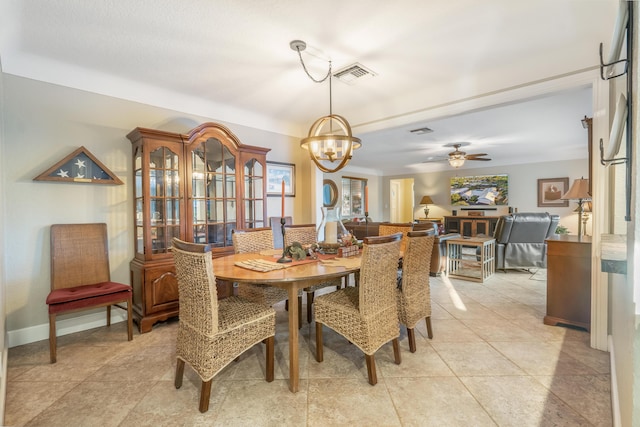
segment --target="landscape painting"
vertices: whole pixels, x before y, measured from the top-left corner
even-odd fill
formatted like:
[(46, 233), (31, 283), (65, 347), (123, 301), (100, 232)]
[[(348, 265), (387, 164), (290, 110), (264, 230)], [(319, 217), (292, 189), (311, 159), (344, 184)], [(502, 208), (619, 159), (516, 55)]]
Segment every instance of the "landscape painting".
[(455, 206), (485, 206), (508, 205), (508, 175), (502, 174), (500, 175), (468, 176), (466, 177), (452, 177), (450, 186), (451, 194), (451, 204)]

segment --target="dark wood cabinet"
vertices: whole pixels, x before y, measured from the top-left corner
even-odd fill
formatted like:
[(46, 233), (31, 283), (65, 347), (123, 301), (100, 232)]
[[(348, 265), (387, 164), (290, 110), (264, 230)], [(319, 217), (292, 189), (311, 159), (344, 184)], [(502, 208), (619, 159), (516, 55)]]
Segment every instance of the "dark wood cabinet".
[[(266, 227), (266, 155), (269, 149), (244, 145), (226, 127), (212, 123), (206, 123), (185, 134), (180, 134), (149, 129), (136, 128), (126, 136), (132, 141), (134, 181), (134, 235), (135, 257), (130, 263), (134, 318), (141, 333), (150, 331), (154, 323), (178, 315), (178, 287), (170, 248), (173, 236), (191, 242), (211, 245), (213, 258), (233, 253), (231, 231), (235, 228)], [(218, 297), (230, 294), (229, 284), (219, 284)]]
[(476, 217), (466, 216), (444, 216), (445, 226), (446, 233), (459, 233), (464, 236), (474, 237), (478, 235), (493, 236), (493, 235), (499, 216), (480, 216)]
[(587, 236), (560, 235), (546, 240), (547, 246), (547, 312), (544, 318), (544, 324), (551, 325), (563, 324), (577, 326), (590, 331), (591, 309), (591, 238)]

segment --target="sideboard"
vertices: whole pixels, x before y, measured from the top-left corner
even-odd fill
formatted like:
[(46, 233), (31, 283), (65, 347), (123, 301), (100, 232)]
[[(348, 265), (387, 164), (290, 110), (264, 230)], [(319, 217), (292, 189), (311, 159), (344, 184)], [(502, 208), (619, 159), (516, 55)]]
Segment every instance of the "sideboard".
[(590, 331), (591, 307), (591, 236), (559, 235), (546, 240), (547, 246), (547, 312), (544, 318), (544, 324), (551, 325), (565, 324), (580, 327)]
[(499, 216), (445, 216), (444, 221), (446, 233), (459, 233), (463, 236), (475, 237), (477, 235), (493, 236), (494, 232)]

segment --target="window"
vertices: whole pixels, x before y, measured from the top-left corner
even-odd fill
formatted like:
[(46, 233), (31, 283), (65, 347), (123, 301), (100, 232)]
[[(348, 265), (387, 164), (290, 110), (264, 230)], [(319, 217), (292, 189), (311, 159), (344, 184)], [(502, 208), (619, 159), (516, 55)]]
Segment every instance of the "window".
[(348, 177), (342, 177), (342, 218), (351, 218), (364, 216), (364, 207), (365, 203), (364, 199), (365, 195), (365, 188), (367, 184), (367, 179)]

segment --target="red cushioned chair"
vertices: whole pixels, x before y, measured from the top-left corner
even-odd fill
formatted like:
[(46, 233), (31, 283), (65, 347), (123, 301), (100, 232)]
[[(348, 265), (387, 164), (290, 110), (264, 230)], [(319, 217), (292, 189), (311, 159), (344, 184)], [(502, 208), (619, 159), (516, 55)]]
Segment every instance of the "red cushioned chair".
[[(56, 314), (90, 309), (107, 306), (107, 326), (110, 326), (111, 314), (111, 304), (127, 310), (127, 320), (128, 340), (132, 341), (132, 291), (131, 286), (110, 281), (110, 273), (106, 224), (102, 223), (93, 224), (53, 224), (50, 229), (51, 251), (51, 291), (45, 301), (48, 305), (50, 330), (49, 335), (51, 364), (56, 362)], [(127, 302), (126, 308), (117, 304)]]

